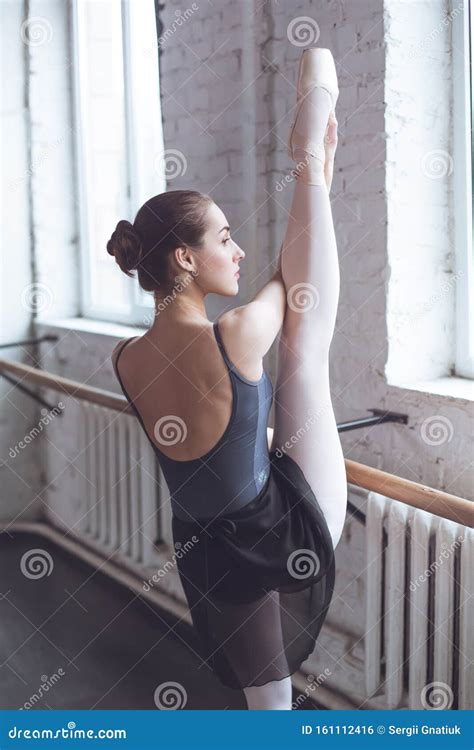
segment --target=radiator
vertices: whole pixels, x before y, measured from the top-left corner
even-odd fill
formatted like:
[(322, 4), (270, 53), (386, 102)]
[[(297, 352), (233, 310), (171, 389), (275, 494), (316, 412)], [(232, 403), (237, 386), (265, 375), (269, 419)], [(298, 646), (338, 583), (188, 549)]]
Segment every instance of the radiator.
[(106, 554), (117, 552), (134, 563), (150, 565), (157, 561), (155, 542), (168, 542), (170, 521), (167, 488), (154, 452), (136, 417), (83, 401), (75, 403), (75, 415), (79, 423), (78, 438), (80, 468), (78, 477), (81, 490), (81, 503), (76, 505), (77, 510), (71, 520), (76, 534), (99, 544)]
[(469, 528), (370, 491), (367, 501), (366, 534), (366, 556), (365, 679), (367, 696), (383, 695), (388, 708), (428, 709), (433, 708), (467, 709), (472, 707), (473, 679), (471, 666), (474, 658), (472, 639), (469, 635), (469, 624), (472, 620), (473, 531)]

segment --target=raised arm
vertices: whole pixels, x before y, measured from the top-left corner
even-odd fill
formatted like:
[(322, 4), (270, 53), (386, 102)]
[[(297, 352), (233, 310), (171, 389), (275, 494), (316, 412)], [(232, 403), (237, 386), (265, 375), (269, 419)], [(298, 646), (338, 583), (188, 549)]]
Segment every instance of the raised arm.
[(255, 296), (251, 302), (228, 311), (219, 318), (219, 326), (226, 340), (232, 343), (235, 359), (240, 360), (251, 359), (255, 361), (262, 359), (270, 348), (279, 332), (284, 320), (286, 308), (286, 292), (280, 270), (277, 270), (268, 282)]

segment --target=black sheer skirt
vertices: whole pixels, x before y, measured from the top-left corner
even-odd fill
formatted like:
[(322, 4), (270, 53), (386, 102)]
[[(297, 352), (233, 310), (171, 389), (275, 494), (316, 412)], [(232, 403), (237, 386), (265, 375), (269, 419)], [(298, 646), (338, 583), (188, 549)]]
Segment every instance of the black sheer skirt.
[(279, 458), (275, 451), (270, 453), (271, 467), (269, 478), (257, 497), (238, 512), (190, 523), (173, 516), (172, 527), (179, 575), (201, 646), (202, 662), (198, 669), (210, 667), (225, 686), (240, 689), (282, 679), (294, 673), (313, 651), (331, 601), (335, 578), (334, 548), (325, 518), (314, 495), (299, 466), (285, 453)]

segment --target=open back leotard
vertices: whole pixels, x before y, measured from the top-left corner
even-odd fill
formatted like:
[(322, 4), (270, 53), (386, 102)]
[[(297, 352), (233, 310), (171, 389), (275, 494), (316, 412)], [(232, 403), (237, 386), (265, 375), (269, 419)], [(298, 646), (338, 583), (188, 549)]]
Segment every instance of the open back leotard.
[(227, 356), (216, 321), (213, 326), (214, 334), (230, 376), (233, 400), (231, 418), (222, 436), (211, 450), (196, 460), (178, 461), (165, 456), (147, 433), (140, 415), (126, 392), (116, 366), (121, 352), (130, 339), (120, 346), (114, 365), (119, 382), (155, 451), (170, 490), (172, 509), (172, 535), (175, 548), (187, 551), (177, 556), (177, 566), (181, 583), (199, 640), (200, 669), (211, 668), (224, 685), (234, 688), (262, 685), (291, 675), (312, 653), (330, 603), (334, 586), (335, 564), (330, 533), (316, 498), (299, 467), (287, 453), (268, 452), (267, 419), (273, 396), (272, 383), (265, 370), (258, 381), (250, 381), (241, 374)]
[[(118, 370), (118, 360), (127, 343), (135, 339), (127, 339), (119, 350), (113, 366), (123, 392), (137, 416), (156, 454), (170, 492), (172, 512), (180, 519), (186, 521), (215, 517), (220, 514), (238, 511), (256, 497), (261, 491), (268, 479), (270, 471), (270, 463), (267, 436), (268, 417), (273, 397), (273, 388), (271, 380), (265, 370), (258, 381), (249, 380), (240, 373), (227, 355), (216, 320), (213, 324), (214, 335), (228, 370), (232, 387), (232, 410), (229, 422), (222, 436), (211, 450), (196, 459), (188, 460), (175, 460), (164, 454), (151, 439), (147, 432), (142, 418), (125, 388)], [(169, 415), (171, 425), (177, 415)]]

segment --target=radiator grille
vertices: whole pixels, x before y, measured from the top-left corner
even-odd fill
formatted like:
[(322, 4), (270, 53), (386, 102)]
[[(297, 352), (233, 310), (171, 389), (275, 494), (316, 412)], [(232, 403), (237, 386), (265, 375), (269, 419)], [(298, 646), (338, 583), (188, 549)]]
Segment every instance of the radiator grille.
[(77, 416), (79, 420), (79, 458), (82, 490), (84, 494), (79, 516), (74, 523), (76, 531), (102, 545), (106, 552), (116, 551), (137, 563), (148, 565), (156, 561), (156, 552), (154, 546), (156, 542), (170, 542), (170, 515), (167, 488), (154, 452), (137, 419), (132, 415), (124, 414), (93, 404), (82, 402), (77, 406)]
[(472, 706), (472, 680), (473, 647), (468, 635), (468, 625), (472, 620), (473, 531), (469, 528), (372, 492), (368, 494), (366, 533), (366, 603), (365, 668), (366, 690), (369, 697), (384, 694), (389, 708), (406, 707), (412, 709), (435, 708), (468, 708)]

